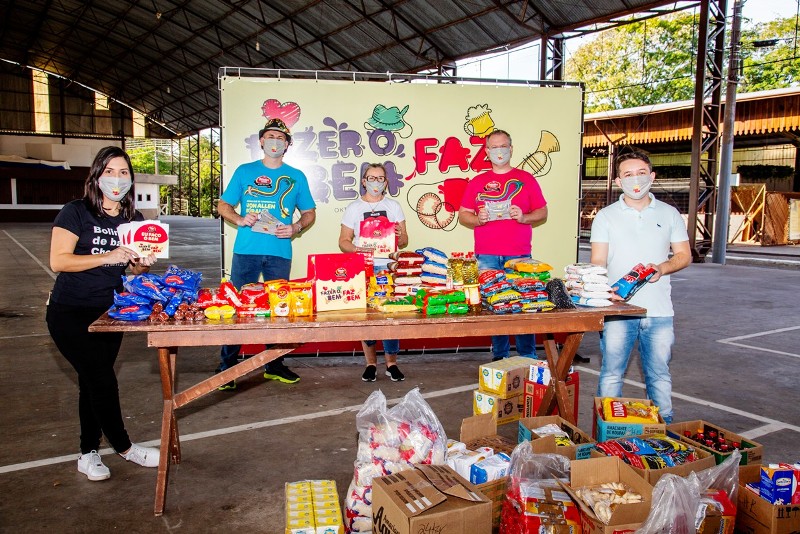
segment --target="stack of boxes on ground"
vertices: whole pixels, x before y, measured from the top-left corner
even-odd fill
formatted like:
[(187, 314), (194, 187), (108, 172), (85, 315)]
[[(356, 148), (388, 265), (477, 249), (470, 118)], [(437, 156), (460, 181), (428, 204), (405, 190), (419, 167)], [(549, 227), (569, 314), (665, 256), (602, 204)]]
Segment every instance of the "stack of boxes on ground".
[[(479, 368), (479, 388), (473, 392), (473, 414), (478, 415), (490, 413), (496, 416), (498, 424), (514, 422), (523, 417), (532, 417), (536, 416), (552, 377), (547, 361), (518, 356), (483, 364)], [(577, 422), (579, 391), (579, 374), (571, 367), (566, 381), (568, 397), (573, 408), (573, 417)], [(558, 410), (554, 407), (553, 414)]]

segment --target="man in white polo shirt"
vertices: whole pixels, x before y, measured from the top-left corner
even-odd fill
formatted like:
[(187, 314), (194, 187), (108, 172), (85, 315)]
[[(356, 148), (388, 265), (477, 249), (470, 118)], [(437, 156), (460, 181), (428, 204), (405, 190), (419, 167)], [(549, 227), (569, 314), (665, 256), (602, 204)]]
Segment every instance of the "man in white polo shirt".
[[(597, 396), (621, 397), (623, 380), (635, 342), (639, 341), (639, 351), (645, 378), (647, 395), (659, 408), (660, 413), (667, 423), (672, 422), (673, 412), (671, 398), (672, 387), (669, 366), (674, 338), (670, 275), (688, 266), (692, 262), (686, 226), (680, 214), (675, 208), (656, 199), (649, 191), (655, 177), (650, 160), (644, 152), (633, 149), (622, 152), (615, 160), (616, 182), (623, 192), (618, 201), (599, 211), (593, 222), (591, 234), (591, 263), (607, 267), (609, 279), (613, 282), (625, 275), (637, 264), (641, 263), (656, 270), (649, 282), (630, 299), (629, 303), (648, 309), (645, 317), (608, 317), (601, 338), (602, 361)], [(613, 300), (623, 300), (615, 295)]]

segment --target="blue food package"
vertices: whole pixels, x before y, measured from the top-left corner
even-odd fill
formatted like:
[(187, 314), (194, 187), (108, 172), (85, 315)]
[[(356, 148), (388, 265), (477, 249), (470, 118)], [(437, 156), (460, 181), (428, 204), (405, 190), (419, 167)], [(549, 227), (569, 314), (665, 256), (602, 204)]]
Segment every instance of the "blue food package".
[(656, 272), (655, 269), (646, 267), (640, 263), (633, 267), (630, 272), (625, 275), (612, 285), (612, 288), (616, 288), (616, 294), (624, 300), (628, 300), (642, 287), (649, 281)]

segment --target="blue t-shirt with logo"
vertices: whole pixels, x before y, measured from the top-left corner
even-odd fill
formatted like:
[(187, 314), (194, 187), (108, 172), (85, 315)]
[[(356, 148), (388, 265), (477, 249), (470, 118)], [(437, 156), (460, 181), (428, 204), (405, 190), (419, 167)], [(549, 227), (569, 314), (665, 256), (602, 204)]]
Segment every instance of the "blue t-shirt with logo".
[[(261, 160), (240, 165), (235, 171), (230, 182), (220, 198), (233, 206), (240, 206), (240, 215), (244, 216), (249, 213), (259, 214), (266, 210), (279, 220), (285, 224), (291, 224), (295, 210), (305, 211), (316, 208), (306, 177), (303, 172), (284, 163), (278, 169), (271, 169), (265, 166)], [(233, 251), (237, 254), (262, 255), (271, 255), (291, 259), (292, 255), (291, 238), (279, 238), (270, 234), (255, 232), (249, 226), (242, 226), (238, 229)]]

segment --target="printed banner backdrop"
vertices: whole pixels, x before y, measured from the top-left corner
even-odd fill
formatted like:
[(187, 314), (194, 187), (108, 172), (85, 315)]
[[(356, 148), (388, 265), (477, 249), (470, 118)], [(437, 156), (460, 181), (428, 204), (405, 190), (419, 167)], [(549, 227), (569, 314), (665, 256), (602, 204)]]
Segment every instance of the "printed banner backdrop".
[[(473, 250), (473, 232), (457, 222), (461, 195), (468, 180), (491, 167), (484, 150), (485, 136), (496, 128), (510, 132), (513, 142), (512, 164), (531, 172), (540, 183), (549, 208), (548, 221), (533, 229), (533, 257), (551, 264), (559, 276), (564, 266), (577, 260), (582, 120), (582, 89), (578, 86), (553, 87), (417, 83), (394, 83), (281, 79), (274, 77), (221, 77), (220, 81), (224, 187), (238, 165), (263, 158), (257, 134), (268, 118), (281, 117), (290, 129), (294, 140), (283, 161), (305, 171), (316, 206), (316, 223), (293, 242), (292, 278), (305, 277), (307, 254), (337, 252), (342, 215), (346, 206), (360, 195), (360, 178), (364, 164), (381, 162), (387, 166), (388, 194), (403, 206), (409, 234), (409, 251), (431, 245), (448, 253)], [(223, 223), (223, 270), (229, 274), (236, 226)]]

